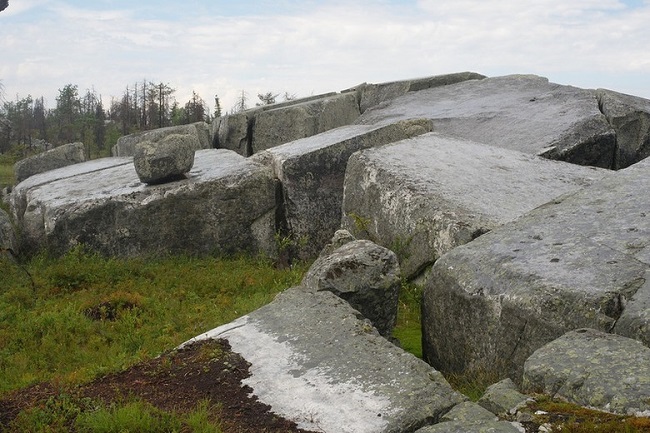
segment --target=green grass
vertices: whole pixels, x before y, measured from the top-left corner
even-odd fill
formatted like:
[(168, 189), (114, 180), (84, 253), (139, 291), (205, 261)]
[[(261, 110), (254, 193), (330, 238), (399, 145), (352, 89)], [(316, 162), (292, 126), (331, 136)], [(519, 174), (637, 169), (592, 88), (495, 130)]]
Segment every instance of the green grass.
[(650, 418), (618, 415), (589, 409), (570, 403), (553, 399), (549, 397), (539, 395), (534, 403), (529, 404), (527, 409), (534, 414), (535, 421), (540, 424), (548, 423), (554, 426), (552, 431), (558, 433), (645, 433), (650, 432)]
[(307, 266), (297, 266), (287, 270), (278, 270), (268, 260), (242, 257), (229, 259), (174, 257), (150, 260), (140, 259), (127, 260), (101, 258), (78, 249), (59, 259), (38, 256), (21, 268), (5, 255), (0, 256), (2, 275), (0, 294), (0, 394), (39, 382), (81, 383), (107, 373), (122, 370), (140, 361), (149, 359), (203, 332), (233, 320), (271, 301), (277, 293), (299, 283)]
[(403, 282), (400, 291), (397, 322), (392, 336), (399, 340), (402, 348), (420, 358), (422, 358), (422, 337), (420, 316), (422, 288), (412, 283)]
[(221, 433), (218, 422), (210, 421), (210, 408), (208, 402), (200, 402), (194, 410), (185, 414), (163, 411), (146, 402), (139, 400), (132, 400), (109, 405), (96, 402), (86, 398), (74, 398), (66, 394), (61, 394), (48, 400), (44, 404), (22, 412), (11, 423), (6, 430), (12, 432), (67, 432), (72, 431), (80, 433), (121, 433), (126, 432), (149, 433), (168, 432)]
[[(148, 259), (129, 259), (107, 258), (85, 252), (80, 247), (59, 258), (39, 255), (20, 265), (6, 254), (0, 256), (0, 397), (5, 393), (37, 383), (48, 382), (65, 389), (148, 360), (207, 330), (229, 322), (270, 302), (276, 294), (299, 283), (307, 268), (307, 264), (299, 264), (289, 269), (278, 269), (267, 259), (247, 257), (217, 258), (172, 257)], [(83, 432), (162, 431), (219, 432), (218, 427), (208, 419), (209, 407), (199, 405), (191, 414), (177, 414), (161, 411), (143, 401), (129, 401), (108, 405), (62, 394), (20, 414), (7, 431), (76, 431)], [(397, 327), (394, 334), (405, 349), (421, 357), (420, 308), (421, 289), (414, 285), (404, 283), (401, 289)]]
[(0, 155), (0, 189), (1, 189), (7, 186), (14, 185), (15, 181), (14, 172), (13, 166), (16, 161), (16, 159), (13, 155), (9, 154)]

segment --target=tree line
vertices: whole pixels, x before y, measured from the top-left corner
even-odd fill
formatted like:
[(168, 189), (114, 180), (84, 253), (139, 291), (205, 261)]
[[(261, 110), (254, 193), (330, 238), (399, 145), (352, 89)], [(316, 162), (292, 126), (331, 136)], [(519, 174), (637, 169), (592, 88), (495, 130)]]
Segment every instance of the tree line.
[(3, 96), (3, 87), (0, 81), (0, 154), (16, 149), (25, 154), (71, 142), (80, 141), (85, 144), (88, 157), (105, 156), (111, 152), (109, 146), (115, 143), (119, 137), (133, 133), (167, 126), (178, 125), (202, 121), (210, 122), (214, 116), (221, 116), (218, 97), (215, 96), (216, 110), (211, 114), (205, 102), (196, 91), (185, 104), (180, 104), (174, 97), (175, 90), (166, 83), (155, 83), (145, 80), (126, 87), (120, 98), (111, 98), (108, 105), (94, 89), (88, 89), (81, 95), (78, 85), (68, 84), (58, 90), (55, 107), (50, 109), (46, 105), (43, 97), (34, 98), (30, 95), (12, 100), (6, 100)]
[[(110, 155), (110, 148), (120, 136), (168, 126), (187, 124), (202, 121), (209, 122), (223, 114), (218, 95), (214, 97), (214, 111), (210, 112), (208, 106), (198, 93), (193, 91), (192, 96), (185, 104), (179, 104), (174, 95), (175, 89), (163, 82), (155, 83), (146, 79), (127, 86), (119, 98), (112, 97), (107, 105), (93, 87), (80, 94), (78, 85), (68, 84), (58, 90), (55, 108), (48, 108), (43, 97), (34, 98), (30, 95), (10, 101), (4, 99), (4, 89), (0, 80), (0, 154), (15, 150), (23, 156), (63, 144), (80, 141), (85, 145), (88, 158)], [(259, 93), (256, 106), (274, 104), (280, 95), (273, 92)], [(249, 98), (244, 90), (229, 112), (233, 113), (248, 109)], [(285, 101), (295, 99), (297, 95), (286, 92), (282, 95)]]

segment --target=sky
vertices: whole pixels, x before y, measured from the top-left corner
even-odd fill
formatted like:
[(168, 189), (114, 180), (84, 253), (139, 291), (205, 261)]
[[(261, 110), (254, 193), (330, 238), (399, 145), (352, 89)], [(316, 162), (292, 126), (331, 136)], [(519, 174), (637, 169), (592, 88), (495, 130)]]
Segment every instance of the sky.
[(585, 88), (606, 88), (650, 99), (650, 0), (297, 0), (177, 0), (9, 0), (9, 7), (0, 14), (0, 77), (6, 99), (44, 96), (48, 108), (55, 108), (57, 92), (67, 84), (77, 85), (81, 94), (94, 89), (108, 106), (112, 98), (119, 98), (127, 87), (144, 80), (167, 83), (176, 90), (175, 97), (183, 105), (195, 91), (212, 107), (217, 94), (224, 112), (232, 109), (243, 90), (253, 106), (259, 93), (291, 94), (300, 97), (346, 89), (363, 82), (377, 83), (472, 70), (491, 77), (512, 74), (539, 74), (554, 82)]

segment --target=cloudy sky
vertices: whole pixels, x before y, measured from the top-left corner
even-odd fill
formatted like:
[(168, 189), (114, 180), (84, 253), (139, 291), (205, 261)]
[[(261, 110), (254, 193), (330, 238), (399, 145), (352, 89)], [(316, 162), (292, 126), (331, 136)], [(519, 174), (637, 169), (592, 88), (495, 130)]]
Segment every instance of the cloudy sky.
[(47, 106), (54, 108), (59, 89), (69, 83), (78, 85), (81, 92), (93, 88), (107, 101), (122, 94), (127, 85), (144, 80), (168, 83), (176, 90), (176, 99), (183, 104), (195, 90), (211, 106), (217, 93), (225, 110), (230, 109), (243, 89), (250, 97), (253, 106), (258, 93), (270, 91), (305, 96), (348, 88), (362, 82), (374, 83), (470, 70), (490, 76), (524, 73), (546, 76), (554, 82), (588, 88), (602, 87), (650, 98), (650, 0), (273, 0), (155, 0), (10, 0), (8, 9), (0, 13), (0, 75), (7, 100), (28, 95), (45, 97)]

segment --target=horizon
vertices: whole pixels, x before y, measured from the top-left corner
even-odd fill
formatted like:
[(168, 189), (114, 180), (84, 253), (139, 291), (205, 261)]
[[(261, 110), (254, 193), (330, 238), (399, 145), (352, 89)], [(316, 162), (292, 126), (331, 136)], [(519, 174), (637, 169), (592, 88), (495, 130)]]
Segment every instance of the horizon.
[(120, 98), (126, 87), (142, 81), (163, 82), (176, 89), (175, 99), (183, 105), (195, 90), (213, 112), (215, 94), (219, 96), (223, 113), (228, 112), (244, 90), (253, 106), (258, 93), (294, 94), (301, 97), (345, 89), (363, 82), (378, 83), (466, 71), (495, 76), (523, 73), (544, 76), (552, 82), (586, 88), (605, 88), (650, 99), (650, 57), (644, 42), (650, 39), (650, 0), (577, 0), (569, 4), (558, 0), (541, 0), (531, 4), (512, 1), (458, 0), (452, 4), (434, 0), (362, 0), (351, 4), (338, 0), (250, 0), (237, 2), (192, 0), (180, 7), (176, 2), (147, 0), (134, 4), (125, 0), (100, 0), (89, 4), (80, 0), (12, 0), (0, 16), (0, 52), (4, 53), (0, 73), (6, 99), (43, 96), (49, 109), (55, 107), (58, 90), (69, 84), (78, 85), (80, 95), (94, 88), (108, 108), (111, 98)]

